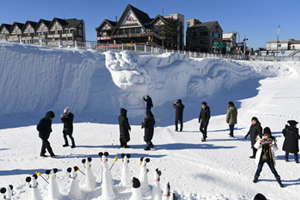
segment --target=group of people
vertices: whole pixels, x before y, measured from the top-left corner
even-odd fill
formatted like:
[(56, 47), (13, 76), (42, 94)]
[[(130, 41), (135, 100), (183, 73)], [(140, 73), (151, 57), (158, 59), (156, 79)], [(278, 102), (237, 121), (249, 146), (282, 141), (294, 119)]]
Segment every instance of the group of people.
[[(40, 155), (42, 157), (47, 157), (46, 153), (46, 149), (52, 158), (54, 158), (58, 157), (54, 154), (50, 143), (48, 140), (52, 131), (52, 120), (55, 116), (54, 112), (52, 111), (48, 111), (45, 116), (45, 117), (40, 120), (37, 126), (37, 129), (39, 133), (39, 137), (40, 137), (42, 141), (42, 145)], [(69, 111), (69, 107), (64, 108), (64, 113), (65, 114), (61, 115), (61, 120), (64, 124), (63, 129), (63, 137), (65, 142), (66, 143), (62, 146), (65, 147), (69, 146), (67, 136), (69, 136), (71, 140), (72, 144), (71, 148), (75, 148), (75, 141), (72, 135), (73, 133), (73, 124), (74, 114)]]

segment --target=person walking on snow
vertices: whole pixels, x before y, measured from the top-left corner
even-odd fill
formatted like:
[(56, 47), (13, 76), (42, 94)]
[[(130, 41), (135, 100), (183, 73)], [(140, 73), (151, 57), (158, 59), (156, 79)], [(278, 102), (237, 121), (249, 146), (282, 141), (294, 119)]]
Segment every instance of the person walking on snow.
[(144, 119), (144, 123), (142, 122), (141, 121), (142, 127), (140, 128), (145, 128), (144, 133), (144, 141), (145, 141), (147, 146), (146, 147), (144, 150), (149, 150), (154, 147), (153, 143), (151, 141), (153, 137), (154, 131), (155, 120), (153, 115), (151, 111), (147, 111)]
[(71, 148), (73, 148), (75, 147), (75, 143), (74, 139), (72, 135), (73, 131), (73, 124), (74, 114), (69, 111), (69, 107), (66, 107), (64, 110), (64, 115), (61, 115), (61, 122), (65, 123), (64, 124), (63, 132), (63, 136), (65, 141), (65, 144), (62, 146), (65, 147), (69, 146), (68, 140), (67, 137), (68, 136), (70, 137), (72, 144)]
[(173, 108), (177, 109), (176, 110), (175, 121), (175, 131), (178, 131), (178, 119), (180, 122), (180, 131), (182, 131), (183, 127), (183, 111), (185, 106), (182, 103), (181, 99), (177, 99), (179, 100), (173, 104)]
[(263, 135), (262, 139), (257, 140), (254, 146), (258, 151), (257, 150), (256, 162), (258, 165), (254, 178), (253, 182), (255, 183), (257, 182), (263, 167), (264, 163), (268, 164), (278, 183), (279, 183), (280, 187), (283, 187), (283, 183), (282, 185), (280, 177), (278, 174), (275, 168), (275, 155), (274, 151), (278, 150), (275, 137), (272, 136), (271, 131), (269, 127), (265, 127), (263, 131)]
[(39, 137), (41, 138), (42, 142), (42, 146), (40, 154), (41, 157), (47, 157), (45, 154), (47, 149), (48, 152), (52, 158), (55, 158), (56, 156), (53, 152), (49, 141), (48, 140), (52, 131), (51, 124), (52, 126), (52, 120), (55, 116), (54, 112), (52, 111), (48, 111), (45, 116), (45, 117), (40, 120), (37, 126), (37, 129), (39, 133)]
[(237, 110), (233, 102), (231, 100), (228, 104), (227, 109), (226, 121), (229, 125), (230, 132), (229, 135), (230, 137), (234, 137), (234, 125), (237, 124), (237, 114), (238, 116)]
[(289, 153), (293, 153), (295, 157), (295, 162), (298, 163), (299, 142), (298, 142), (300, 138), (298, 128), (295, 126), (299, 123), (294, 120), (290, 120), (288, 121), (289, 127), (287, 124), (285, 127), (282, 131), (283, 134), (285, 138), (282, 150), (286, 152), (285, 155), (285, 161), (288, 162), (288, 157)]
[(258, 138), (262, 138), (262, 129), (261, 124), (258, 119), (257, 117), (253, 117), (251, 120), (251, 124), (252, 123), (248, 132), (245, 136), (245, 140), (250, 134), (251, 146), (252, 150), (253, 148), (253, 155), (249, 157), (251, 158), (255, 158), (256, 156), (257, 149), (254, 146), (256, 142), (256, 141)]
[(207, 128), (209, 123), (210, 115), (210, 107), (206, 105), (208, 104), (206, 102), (202, 102), (202, 108), (200, 112), (198, 122), (200, 123), (200, 127), (199, 129), (200, 131), (203, 135), (202, 141), (205, 141), (207, 137)]
[(118, 118), (119, 123), (120, 137), (120, 146), (125, 148), (129, 148), (128, 144), (126, 143), (130, 141), (130, 136), (129, 131), (131, 131), (131, 128), (128, 121), (127, 114), (127, 110), (123, 108), (120, 109), (120, 114)]
[(143, 99), (145, 102), (146, 100), (146, 111), (151, 111), (151, 109), (153, 106), (152, 100), (148, 94), (146, 99), (144, 96)]

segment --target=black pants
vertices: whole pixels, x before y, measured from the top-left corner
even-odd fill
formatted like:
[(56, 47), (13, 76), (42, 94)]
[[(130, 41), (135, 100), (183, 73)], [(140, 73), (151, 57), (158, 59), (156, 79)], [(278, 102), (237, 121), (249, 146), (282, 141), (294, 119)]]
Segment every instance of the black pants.
[(183, 123), (182, 118), (175, 118), (175, 130), (178, 131), (178, 119), (180, 123), (180, 131), (182, 131), (183, 127)]
[(206, 139), (207, 137), (207, 130), (208, 124), (204, 125), (206, 124), (201, 123), (200, 126), (199, 130), (201, 130), (199, 131), (203, 134), (203, 138)]
[(124, 141), (120, 139), (120, 146), (123, 147), (127, 146), (127, 142), (124, 142)]
[(42, 139), (41, 137), (42, 141), (42, 146), (40, 155), (45, 155), (46, 151), (47, 148), (48, 153), (52, 156), (54, 156), (54, 154), (52, 150), (51, 146), (48, 140), (46, 139)]
[(63, 133), (63, 136), (65, 141), (65, 145), (69, 145), (68, 143), (67, 134), (70, 138), (72, 143), (72, 146), (75, 146), (75, 142), (73, 137), (72, 134), (71, 132), (71, 134), (67, 133)]

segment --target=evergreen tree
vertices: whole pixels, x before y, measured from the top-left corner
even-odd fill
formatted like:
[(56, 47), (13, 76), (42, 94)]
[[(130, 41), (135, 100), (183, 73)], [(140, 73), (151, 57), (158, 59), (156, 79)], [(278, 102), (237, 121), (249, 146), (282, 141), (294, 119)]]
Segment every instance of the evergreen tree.
[(166, 47), (168, 47), (174, 49), (176, 44), (177, 44), (177, 37), (179, 33), (178, 26), (179, 28), (179, 19), (174, 19), (173, 17), (166, 19), (165, 29), (163, 34), (165, 37), (165, 42), (167, 43)]

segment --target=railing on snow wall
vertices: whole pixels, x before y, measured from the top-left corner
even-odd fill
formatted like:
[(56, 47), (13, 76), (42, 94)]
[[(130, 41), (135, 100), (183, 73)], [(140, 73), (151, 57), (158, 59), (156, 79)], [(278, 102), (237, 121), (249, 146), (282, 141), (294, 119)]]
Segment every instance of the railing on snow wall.
[(60, 40), (46, 39), (30, 37), (20, 37), (4, 36), (0, 36), (0, 41), (6, 41), (10, 42), (30, 44), (49, 47), (58, 48), (79, 48), (85, 50), (92, 49), (103, 52), (108, 51), (129, 51), (151, 53), (157, 54), (170, 53), (177, 53), (186, 55), (190, 57), (197, 58), (219, 58), (239, 60), (248, 60), (271, 61), (300, 61), (300, 57), (271, 56), (253, 56), (255, 55), (246, 56), (239, 54), (230, 55), (226, 54), (220, 54), (204, 53), (187, 51), (162, 49), (157, 47), (140, 44), (129, 44), (131, 43), (123, 44), (97, 43), (96, 41), (80, 42), (69, 40)]

